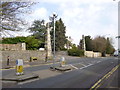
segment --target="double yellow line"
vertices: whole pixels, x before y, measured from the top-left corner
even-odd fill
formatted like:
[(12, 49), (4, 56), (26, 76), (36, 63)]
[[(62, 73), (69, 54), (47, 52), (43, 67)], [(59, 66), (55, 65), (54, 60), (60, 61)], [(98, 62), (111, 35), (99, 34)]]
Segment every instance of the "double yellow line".
[(94, 89), (95, 90), (101, 86), (103, 84), (102, 81), (106, 79), (112, 75), (114, 71), (115, 72), (117, 70), (120, 65), (120, 64), (116, 66), (109, 72), (98, 81), (89, 89), (92, 90)]

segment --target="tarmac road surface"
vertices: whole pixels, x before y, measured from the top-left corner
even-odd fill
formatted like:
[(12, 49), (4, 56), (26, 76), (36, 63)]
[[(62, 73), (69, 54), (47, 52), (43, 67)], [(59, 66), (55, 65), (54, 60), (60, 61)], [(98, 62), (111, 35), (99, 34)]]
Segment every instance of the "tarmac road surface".
[[(63, 72), (60, 74), (56, 75), (52, 77), (42, 79), (27, 83), (23, 84), (17, 85), (12, 86), (11, 88), (90, 88), (88, 89), (95, 88), (119, 88), (119, 82), (118, 84), (119, 77), (118, 73), (119, 67), (120, 66), (118, 60), (119, 62), (118, 58), (110, 57), (108, 58), (72, 58), (66, 59), (68, 65), (72, 65), (70, 66), (75, 69), (70, 70), (72, 71)], [(29, 70), (30, 70), (34, 72), (35, 71), (47, 69), (52, 65), (42, 65), (44, 66), (29, 67), (24, 69)], [(4, 71), (3, 72), (4, 75), (8, 73), (13, 70), (8, 70), (8, 72)], [(57, 71), (52, 71), (55, 72)]]

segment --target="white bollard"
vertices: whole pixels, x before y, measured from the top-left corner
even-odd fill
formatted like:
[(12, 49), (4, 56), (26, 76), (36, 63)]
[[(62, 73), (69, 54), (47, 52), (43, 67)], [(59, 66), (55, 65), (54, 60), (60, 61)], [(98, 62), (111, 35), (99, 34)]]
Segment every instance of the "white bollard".
[(63, 57), (61, 57), (61, 67), (64, 67), (65, 65), (65, 58)]

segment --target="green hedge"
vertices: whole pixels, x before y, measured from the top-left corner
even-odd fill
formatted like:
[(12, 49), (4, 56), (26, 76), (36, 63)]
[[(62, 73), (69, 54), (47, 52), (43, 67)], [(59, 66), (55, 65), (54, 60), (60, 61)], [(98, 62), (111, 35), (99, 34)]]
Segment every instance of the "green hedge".
[(69, 49), (68, 51), (68, 55), (73, 56), (84, 56), (84, 50), (74, 49)]

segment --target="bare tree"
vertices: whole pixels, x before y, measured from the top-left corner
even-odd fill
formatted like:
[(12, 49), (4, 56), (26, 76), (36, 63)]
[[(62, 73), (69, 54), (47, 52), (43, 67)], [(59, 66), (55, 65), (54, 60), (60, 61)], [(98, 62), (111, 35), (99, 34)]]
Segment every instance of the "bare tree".
[(104, 51), (105, 53), (107, 41), (106, 40), (104, 37), (99, 36), (95, 38), (94, 38), (92, 42), (93, 47), (93, 51), (98, 51), (103, 53)]
[(31, 2), (1, 2), (0, 5), (0, 17), (1, 21), (0, 26), (0, 32), (5, 31), (3, 30), (7, 30), (14, 31), (19, 30), (22, 28), (19, 26), (27, 24), (18, 16), (21, 14), (22, 12), (22, 14), (27, 12), (28, 10), (29, 12), (29, 7), (33, 4), (35, 3)]

